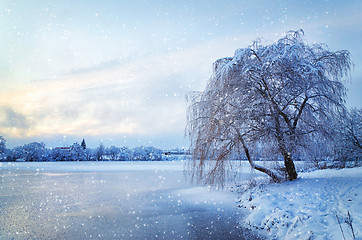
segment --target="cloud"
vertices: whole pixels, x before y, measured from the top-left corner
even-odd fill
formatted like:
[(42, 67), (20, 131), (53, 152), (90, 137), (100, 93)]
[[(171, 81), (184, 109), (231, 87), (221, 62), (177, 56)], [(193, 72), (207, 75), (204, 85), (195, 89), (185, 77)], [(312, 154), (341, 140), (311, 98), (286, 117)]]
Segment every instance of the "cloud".
[(5, 106), (0, 106), (0, 128), (19, 128), (24, 129), (29, 128), (30, 125), (28, 119), (22, 114), (18, 113), (9, 107)]
[(214, 60), (225, 55), (225, 51), (233, 54), (235, 42), (223, 39), (218, 39), (189, 49), (145, 57), (132, 57), (127, 61), (114, 59), (108, 62), (81, 70), (71, 71), (64, 75), (57, 78), (29, 83), (5, 92), (0, 100), (0, 105), (7, 106), (19, 114), (14, 121), (23, 122), (27, 119), (32, 121), (31, 128), (25, 125), (23, 135), (31, 137), (36, 136), (57, 135), (89, 135), (93, 136), (102, 135), (155, 136), (169, 134), (179, 134), (182, 139), (185, 122), (185, 94), (192, 90), (201, 90), (204, 86), (211, 73), (211, 65)]
[(29, 118), (25, 115), (20, 113), (8, 106), (1, 106), (0, 104), (0, 135), (7, 136), (11, 136), (16, 138), (20, 138), (26, 136), (31, 128), (32, 124)]

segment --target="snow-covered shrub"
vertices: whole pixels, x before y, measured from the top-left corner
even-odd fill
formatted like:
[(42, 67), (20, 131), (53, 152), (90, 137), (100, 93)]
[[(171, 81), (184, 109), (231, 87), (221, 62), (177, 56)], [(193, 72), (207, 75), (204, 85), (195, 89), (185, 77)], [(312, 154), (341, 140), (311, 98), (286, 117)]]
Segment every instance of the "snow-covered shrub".
[(110, 146), (112, 147), (107, 147), (105, 150), (105, 154), (107, 157), (107, 159), (114, 161), (118, 160), (119, 158), (120, 150), (121, 152), (120, 148), (119, 148), (115, 146)]
[(133, 154), (132, 160), (137, 161), (158, 161), (162, 160), (162, 150), (152, 147), (147, 147), (141, 146), (133, 149)]
[(126, 147), (122, 147), (120, 148), (119, 159), (117, 160), (124, 161), (128, 161), (132, 159), (132, 150)]

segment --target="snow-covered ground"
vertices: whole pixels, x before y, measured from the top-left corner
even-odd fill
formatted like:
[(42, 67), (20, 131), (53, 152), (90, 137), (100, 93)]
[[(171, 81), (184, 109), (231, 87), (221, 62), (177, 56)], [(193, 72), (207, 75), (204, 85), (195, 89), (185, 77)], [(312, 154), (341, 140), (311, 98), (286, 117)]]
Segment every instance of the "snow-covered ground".
[(245, 215), (240, 221), (241, 226), (248, 227), (271, 239), (334, 239), (338, 240), (349, 239), (353, 239), (353, 232), (357, 240), (362, 238), (362, 168), (355, 168), (338, 170), (332, 169), (309, 172), (299, 173), (299, 180), (277, 184), (264, 184), (258, 187), (248, 189), (242, 196), (240, 202), (241, 207), (248, 210), (249, 214)]

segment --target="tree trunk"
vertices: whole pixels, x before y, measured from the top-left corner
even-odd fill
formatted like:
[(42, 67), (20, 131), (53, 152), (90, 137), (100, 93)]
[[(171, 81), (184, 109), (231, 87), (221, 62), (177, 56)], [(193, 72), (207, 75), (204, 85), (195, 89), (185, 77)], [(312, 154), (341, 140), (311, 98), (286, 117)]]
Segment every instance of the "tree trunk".
[(282, 131), (281, 130), (280, 124), (278, 116), (275, 116), (276, 130), (276, 137), (278, 142), (279, 148), (279, 150), (282, 155), (284, 159), (284, 164), (287, 172), (288, 178), (290, 181), (294, 180), (298, 177), (293, 160), (292, 161), (291, 153), (286, 150), (287, 149), (284, 140), (283, 135), (284, 135)]
[(285, 152), (283, 153), (284, 161), (284, 165), (285, 165), (288, 176), (288, 180), (293, 181), (291, 180), (295, 180), (298, 176), (297, 172), (296, 171), (294, 163), (290, 154)]

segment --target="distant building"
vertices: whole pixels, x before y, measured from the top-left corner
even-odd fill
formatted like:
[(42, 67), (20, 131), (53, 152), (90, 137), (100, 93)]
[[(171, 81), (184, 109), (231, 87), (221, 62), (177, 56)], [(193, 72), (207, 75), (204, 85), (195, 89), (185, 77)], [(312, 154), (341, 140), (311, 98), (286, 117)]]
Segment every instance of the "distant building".
[(187, 151), (184, 149), (175, 149), (171, 150), (164, 150), (163, 153), (165, 155), (190, 155), (189, 151)]
[(70, 153), (71, 149), (72, 151), (71, 147), (55, 147), (55, 149), (65, 153)]

